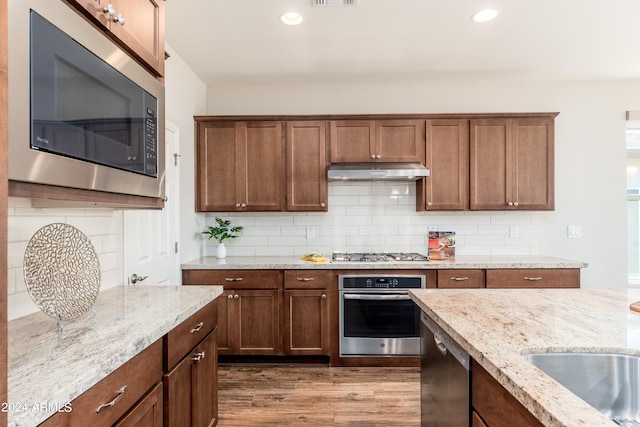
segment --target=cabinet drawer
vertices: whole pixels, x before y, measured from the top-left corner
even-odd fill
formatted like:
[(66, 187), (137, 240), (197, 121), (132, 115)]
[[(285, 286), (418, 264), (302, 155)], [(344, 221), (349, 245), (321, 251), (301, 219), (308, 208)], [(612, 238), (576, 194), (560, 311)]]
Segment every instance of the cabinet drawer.
[(485, 271), (480, 269), (448, 269), (446, 270), (438, 270), (437, 277), (437, 288), (481, 288), (485, 287)]
[(230, 288), (273, 289), (281, 288), (280, 274), (278, 270), (185, 270), (183, 273), (183, 283), (190, 285), (222, 285), (226, 289)]
[(329, 282), (329, 273), (325, 270), (288, 270), (284, 272), (284, 285), (285, 289), (323, 289), (328, 288)]
[(217, 326), (217, 313), (218, 301), (214, 300), (172, 330), (165, 336), (166, 344), (166, 361), (165, 370), (170, 370)]
[(487, 288), (576, 288), (580, 287), (580, 269), (509, 269), (507, 270), (486, 270), (486, 284)]
[[(72, 403), (72, 411), (68, 413), (59, 412), (41, 424), (46, 427), (57, 426), (80, 426), (111, 426), (121, 417), (157, 383), (162, 379), (162, 340), (158, 340), (77, 398)], [(101, 406), (112, 402), (112, 406)]]

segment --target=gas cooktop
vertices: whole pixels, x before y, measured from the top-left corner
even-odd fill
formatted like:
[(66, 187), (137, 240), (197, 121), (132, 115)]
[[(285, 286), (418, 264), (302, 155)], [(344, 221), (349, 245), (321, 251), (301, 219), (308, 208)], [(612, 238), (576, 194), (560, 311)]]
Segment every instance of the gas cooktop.
[(410, 261), (430, 261), (427, 256), (417, 253), (350, 253), (334, 252), (332, 255), (332, 262), (387, 262)]

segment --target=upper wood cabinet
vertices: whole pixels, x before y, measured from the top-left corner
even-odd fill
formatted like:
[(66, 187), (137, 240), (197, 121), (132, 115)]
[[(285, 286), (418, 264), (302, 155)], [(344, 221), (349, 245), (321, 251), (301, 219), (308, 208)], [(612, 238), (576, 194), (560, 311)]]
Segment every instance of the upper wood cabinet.
[(425, 124), (424, 120), (412, 120), (391, 119), (387, 120), (337, 120), (331, 121), (330, 141), (331, 153), (330, 157), (332, 163), (368, 162), (417, 162), (424, 163), (424, 134)]
[(196, 175), (197, 211), (279, 211), (283, 209), (284, 193), (284, 154), (282, 132), (282, 121), (226, 122), (197, 122), (197, 170)]
[(78, 8), (109, 35), (154, 73), (159, 76), (164, 76), (164, 28), (165, 0), (67, 0)]
[(471, 120), (470, 129), (470, 193), (470, 209), (475, 210), (554, 210), (554, 122), (552, 118), (505, 118), (503, 119), (491, 119)]
[(326, 167), (327, 152), (326, 135), (327, 121), (295, 121), (286, 123), (286, 157), (287, 211), (327, 211), (328, 200), (328, 187)]
[(469, 203), (469, 119), (437, 119), (426, 121), (426, 150), (425, 165), (430, 171), (430, 176), (418, 181), (416, 185), (416, 206), (418, 211), (427, 210), (463, 210), (468, 209)]

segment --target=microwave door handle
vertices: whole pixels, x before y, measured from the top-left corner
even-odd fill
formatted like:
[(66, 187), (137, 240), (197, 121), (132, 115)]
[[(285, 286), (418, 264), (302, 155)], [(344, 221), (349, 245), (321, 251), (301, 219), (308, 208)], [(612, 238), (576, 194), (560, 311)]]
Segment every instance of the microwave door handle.
[(355, 300), (411, 300), (408, 294), (356, 294), (346, 293), (343, 295), (344, 299)]

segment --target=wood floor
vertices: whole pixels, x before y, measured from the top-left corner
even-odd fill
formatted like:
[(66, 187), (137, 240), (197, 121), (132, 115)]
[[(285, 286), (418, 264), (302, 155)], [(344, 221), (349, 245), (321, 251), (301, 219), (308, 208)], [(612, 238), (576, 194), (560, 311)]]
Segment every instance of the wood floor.
[(219, 418), (218, 427), (239, 426), (245, 427), (260, 426), (312, 426), (371, 427), (375, 426), (396, 427), (420, 427), (420, 388), (419, 368), (337, 368), (320, 365), (219, 365)]

